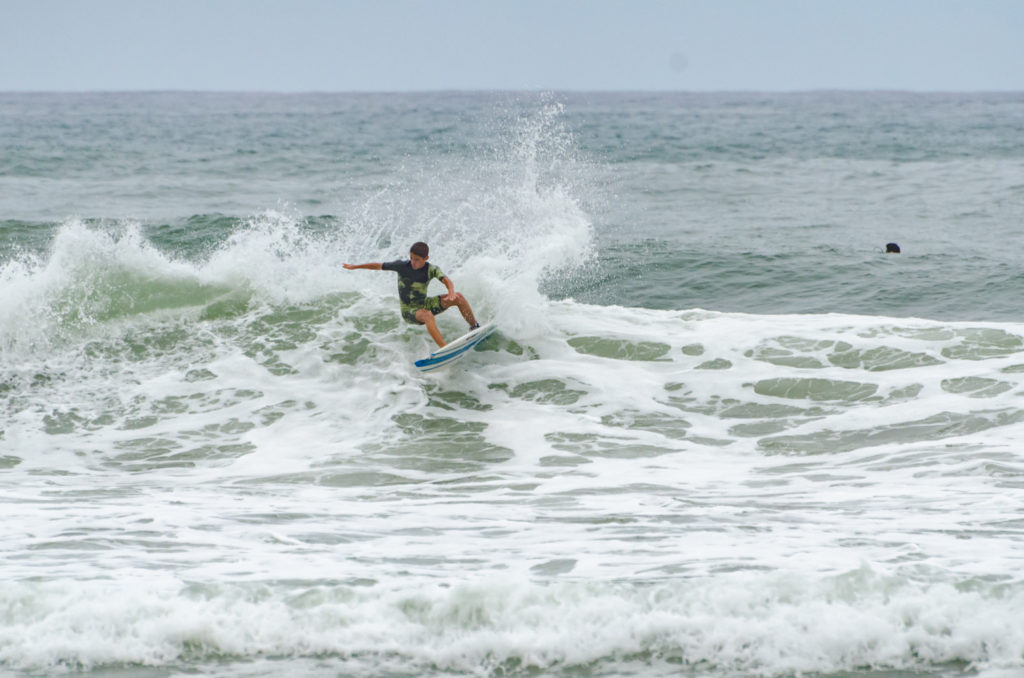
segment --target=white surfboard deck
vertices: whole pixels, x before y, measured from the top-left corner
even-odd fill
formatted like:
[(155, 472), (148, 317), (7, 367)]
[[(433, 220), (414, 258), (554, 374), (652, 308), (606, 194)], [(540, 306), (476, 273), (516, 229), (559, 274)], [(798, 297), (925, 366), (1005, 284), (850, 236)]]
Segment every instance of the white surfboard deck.
[(414, 365), (421, 372), (430, 372), (447, 366), (459, 360), (496, 330), (496, 325), (492, 323), (486, 323), (449, 343), (423, 359), (415, 361)]

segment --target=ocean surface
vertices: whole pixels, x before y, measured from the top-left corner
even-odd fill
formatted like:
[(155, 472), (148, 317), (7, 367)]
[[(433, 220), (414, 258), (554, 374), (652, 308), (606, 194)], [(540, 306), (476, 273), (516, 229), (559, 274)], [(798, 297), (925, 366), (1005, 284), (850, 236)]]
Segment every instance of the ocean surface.
[[(1012, 678), (1024, 670), (1024, 94), (820, 93), (799, 94), (0, 94), (0, 677), (69, 675), (110, 678), (407, 677)], [(342, 269), (342, 265), (402, 258), (417, 239), (497, 334), (452, 369), (421, 376), (411, 364), (432, 346), (424, 329), (401, 322), (393, 273)], [(438, 318), (448, 339), (467, 329), (456, 310)]]

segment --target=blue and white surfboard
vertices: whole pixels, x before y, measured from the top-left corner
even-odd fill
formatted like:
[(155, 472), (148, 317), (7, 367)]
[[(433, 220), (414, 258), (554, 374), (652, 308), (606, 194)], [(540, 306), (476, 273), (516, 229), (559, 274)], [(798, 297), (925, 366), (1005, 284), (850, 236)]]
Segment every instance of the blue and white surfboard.
[(496, 326), (492, 323), (488, 323), (454, 340), (431, 354), (426, 358), (415, 361), (414, 365), (422, 372), (433, 371), (451, 364), (459, 360), (496, 330)]

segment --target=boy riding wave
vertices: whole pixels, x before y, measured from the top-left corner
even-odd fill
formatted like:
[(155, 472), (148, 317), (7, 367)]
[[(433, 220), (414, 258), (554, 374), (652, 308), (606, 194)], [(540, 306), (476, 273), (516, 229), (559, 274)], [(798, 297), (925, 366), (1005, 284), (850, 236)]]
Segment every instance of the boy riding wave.
[[(395, 271), (398, 275), (398, 290), (402, 317), (408, 323), (426, 325), (430, 335), (440, 348), (446, 344), (437, 326), (434, 316), (443, 312), (452, 306), (457, 306), (472, 330), (479, 327), (469, 303), (461, 293), (457, 293), (451, 280), (436, 266), (428, 262), (429, 248), (425, 242), (416, 242), (411, 246), (408, 260), (398, 260), (384, 263), (376, 262), (354, 265), (345, 263), (343, 267), (348, 270), (362, 269)], [(448, 288), (447, 294), (427, 297), (427, 288), (431, 279), (437, 279)]]

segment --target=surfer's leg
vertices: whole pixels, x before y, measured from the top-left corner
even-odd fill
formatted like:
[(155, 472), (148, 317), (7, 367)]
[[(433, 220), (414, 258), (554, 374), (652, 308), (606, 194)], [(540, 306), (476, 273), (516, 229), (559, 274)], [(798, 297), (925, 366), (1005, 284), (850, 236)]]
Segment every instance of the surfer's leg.
[(426, 309), (418, 309), (415, 314), (415, 319), (425, 325), (430, 335), (439, 347), (444, 347), (446, 344), (437, 326), (436, 321), (432, 312)]
[(461, 293), (456, 293), (456, 297), (455, 301), (445, 301), (444, 297), (441, 298), (442, 304), (444, 308), (448, 308), (453, 305), (457, 305), (463, 317), (472, 329), (478, 324), (468, 301)]

